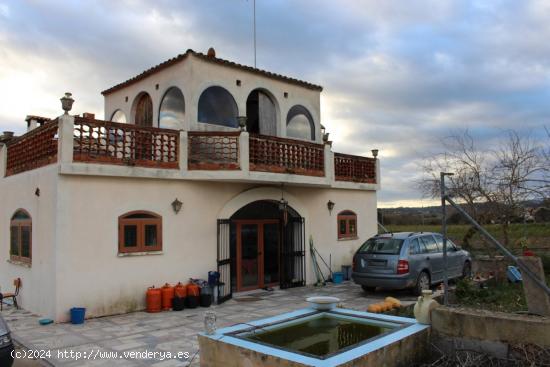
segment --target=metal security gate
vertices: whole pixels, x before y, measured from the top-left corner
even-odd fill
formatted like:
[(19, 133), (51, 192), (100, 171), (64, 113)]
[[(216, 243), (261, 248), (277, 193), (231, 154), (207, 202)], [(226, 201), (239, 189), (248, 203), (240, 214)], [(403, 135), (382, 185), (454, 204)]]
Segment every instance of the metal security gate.
[(219, 281), (217, 303), (220, 304), (228, 300), (232, 297), (232, 270), (231, 247), (231, 221), (228, 219), (218, 219), (217, 224), (217, 265), (220, 276)]
[(289, 217), (286, 225), (281, 224), (282, 229), (281, 258), (281, 275), (280, 288), (283, 289), (302, 286), (305, 286), (305, 243), (304, 218), (300, 217)]

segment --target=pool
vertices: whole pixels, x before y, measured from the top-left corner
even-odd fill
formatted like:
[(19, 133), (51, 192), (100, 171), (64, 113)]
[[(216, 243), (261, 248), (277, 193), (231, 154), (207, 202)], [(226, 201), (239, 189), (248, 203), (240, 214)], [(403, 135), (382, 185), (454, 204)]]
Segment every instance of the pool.
[(263, 366), (267, 365), (280, 366), (341, 366), (360, 362), (361, 364), (395, 366), (413, 364), (422, 359), (426, 350), (429, 326), (419, 324), (413, 319), (337, 308), (329, 311), (319, 311), (311, 308), (307, 308), (269, 318), (236, 325), (218, 330), (212, 335), (199, 334), (201, 365), (208, 366), (222, 365), (227, 366)]

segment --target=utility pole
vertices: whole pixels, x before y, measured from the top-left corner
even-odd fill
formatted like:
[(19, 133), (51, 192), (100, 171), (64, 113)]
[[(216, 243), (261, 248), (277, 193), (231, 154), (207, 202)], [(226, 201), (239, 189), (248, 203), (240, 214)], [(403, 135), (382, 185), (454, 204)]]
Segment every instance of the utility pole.
[(444, 305), (448, 307), (448, 268), (447, 245), (447, 235), (446, 212), (446, 201), (445, 176), (452, 176), (453, 173), (440, 172), (440, 188), (441, 194), (442, 216), (442, 226), (443, 242), (443, 246), (444, 278)]

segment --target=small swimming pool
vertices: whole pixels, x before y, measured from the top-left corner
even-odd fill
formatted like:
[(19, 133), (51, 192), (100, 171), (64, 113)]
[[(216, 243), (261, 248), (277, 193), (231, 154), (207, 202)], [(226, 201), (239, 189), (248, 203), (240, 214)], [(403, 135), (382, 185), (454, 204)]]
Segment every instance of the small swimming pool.
[(386, 360), (382, 361), (388, 366), (400, 365), (405, 362), (412, 363), (419, 358), (428, 335), (428, 326), (419, 324), (413, 319), (357, 311), (337, 308), (329, 311), (319, 311), (307, 308), (269, 318), (236, 325), (219, 330), (213, 335), (199, 335), (201, 364), (204, 358), (205, 365), (215, 365), (222, 364), (231, 366), (234, 360), (236, 365), (280, 365), (283, 358), (285, 366), (337, 366), (360, 360), (364, 363), (383, 362), (376, 358), (390, 355), (397, 360), (395, 364)]

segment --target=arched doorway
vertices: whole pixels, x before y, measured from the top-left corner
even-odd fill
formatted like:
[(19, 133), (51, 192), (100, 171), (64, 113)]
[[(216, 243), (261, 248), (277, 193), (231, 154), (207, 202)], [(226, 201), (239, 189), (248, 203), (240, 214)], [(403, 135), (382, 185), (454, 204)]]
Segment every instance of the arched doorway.
[(147, 93), (143, 92), (136, 98), (135, 107), (135, 124), (139, 126), (151, 127), (153, 123), (153, 105), (151, 97)]
[(273, 136), (277, 136), (277, 112), (274, 100), (267, 92), (259, 89), (254, 89), (249, 95), (247, 99), (246, 110), (247, 108), (247, 130), (249, 133)]
[(228, 219), (218, 221), (218, 270), (225, 288), (218, 298), (222, 302), (230, 297), (235, 292), (279, 286), (283, 288), (305, 285), (305, 256), (303, 218), (292, 207), (273, 200), (259, 200), (248, 204), (239, 209)]

